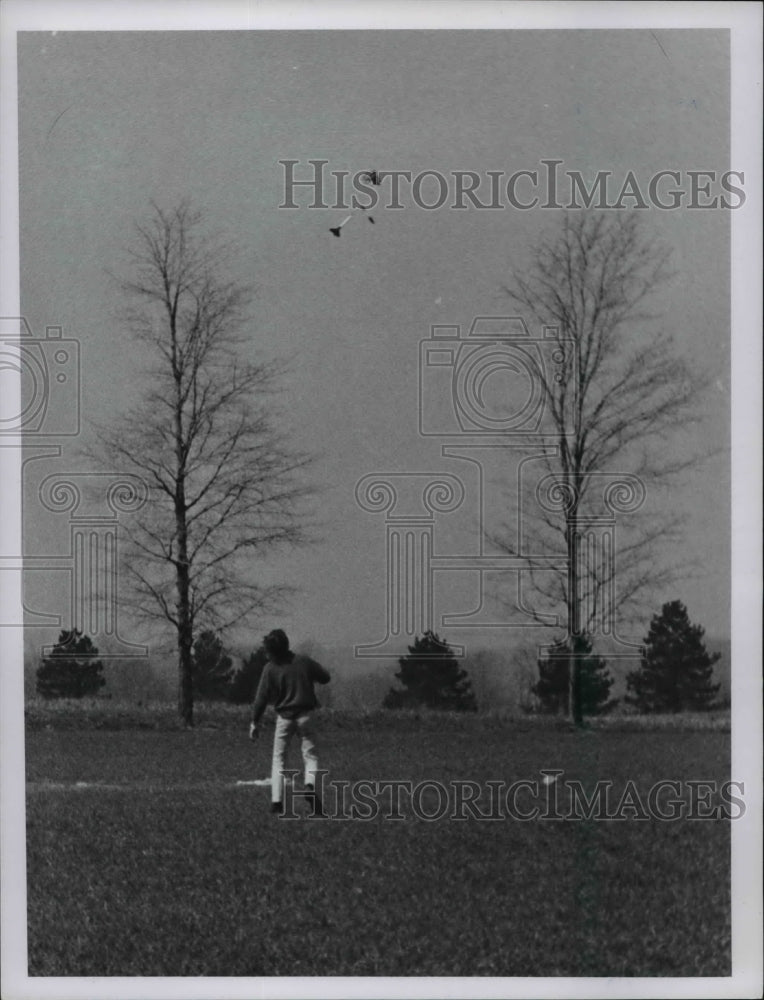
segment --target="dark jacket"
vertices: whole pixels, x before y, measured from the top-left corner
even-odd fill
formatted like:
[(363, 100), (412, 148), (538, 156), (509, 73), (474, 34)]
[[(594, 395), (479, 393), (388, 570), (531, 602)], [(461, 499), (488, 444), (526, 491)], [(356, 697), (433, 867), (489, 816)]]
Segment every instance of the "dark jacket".
[(279, 716), (292, 719), (317, 707), (318, 703), (314, 690), (314, 683), (325, 684), (330, 681), (330, 674), (317, 662), (306, 656), (295, 654), (291, 661), (283, 663), (268, 662), (262, 674), (253, 705), (252, 721), (257, 724), (265, 709), (267, 704), (272, 703)]

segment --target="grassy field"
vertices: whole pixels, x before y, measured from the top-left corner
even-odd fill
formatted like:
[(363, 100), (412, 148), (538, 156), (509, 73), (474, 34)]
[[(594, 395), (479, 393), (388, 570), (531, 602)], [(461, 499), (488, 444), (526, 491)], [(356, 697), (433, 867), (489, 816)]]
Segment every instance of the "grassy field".
[[(404, 820), (279, 819), (267, 813), (269, 790), (235, 783), (265, 776), (269, 771), (270, 729), (256, 745), (246, 740), (246, 710), (210, 709), (193, 732), (163, 727), (170, 709), (89, 711), (37, 706), (27, 716), (27, 794), (29, 975), (128, 976), (441, 975), (544, 976), (728, 975), (730, 971), (729, 882), (730, 821), (638, 820), (426, 821), (408, 812)], [(334, 780), (383, 779), (505, 781), (539, 778), (540, 768), (559, 768), (588, 787), (601, 778), (621, 787), (631, 778), (642, 792), (658, 779), (725, 781), (729, 776), (729, 732), (724, 720), (692, 720), (682, 730), (624, 720), (577, 733), (545, 720), (384, 714), (363, 717), (329, 712), (319, 714), (321, 757)]]

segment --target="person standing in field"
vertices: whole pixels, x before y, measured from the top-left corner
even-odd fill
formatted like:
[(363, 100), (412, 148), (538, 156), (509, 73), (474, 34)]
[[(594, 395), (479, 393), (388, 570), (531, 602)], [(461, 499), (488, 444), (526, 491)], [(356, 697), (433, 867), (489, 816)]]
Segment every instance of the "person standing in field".
[(316, 777), (318, 769), (318, 760), (313, 736), (311, 714), (318, 706), (314, 688), (315, 683), (324, 684), (330, 682), (330, 674), (325, 668), (307, 656), (296, 654), (290, 650), (288, 637), (282, 629), (275, 629), (265, 636), (263, 643), (268, 658), (254, 700), (249, 731), (250, 739), (257, 740), (259, 733), (259, 722), (268, 704), (273, 704), (277, 716), (273, 747), (271, 778), (271, 812), (278, 813), (283, 811), (283, 774), (285, 755), (292, 736), (299, 734), (303, 759), (305, 788), (313, 796), (314, 812), (323, 813), (321, 802), (316, 792)]

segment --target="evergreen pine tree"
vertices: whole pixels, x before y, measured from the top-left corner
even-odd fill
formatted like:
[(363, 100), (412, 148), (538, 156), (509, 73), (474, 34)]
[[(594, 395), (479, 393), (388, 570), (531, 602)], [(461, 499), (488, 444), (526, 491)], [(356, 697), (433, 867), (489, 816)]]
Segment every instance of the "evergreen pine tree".
[(98, 651), (89, 637), (76, 629), (61, 631), (59, 638), (49, 657), (44, 657), (37, 671), (36, 690), (43, 698), (78, 698), (96, 694), (105, 683), (103, 676), (103, 662), (96, 659)]
[(720, 653), (708, 654), (703, 641), (704, 630), (701, 626), (691, 624), (686, 608), (679, 600), (664, 604), (660, 613), (653, 617), (644, 645), (640, 669), (627, 675), (627, 701), (643, 713), (678, 712), (685, 710), (707, 710), (712, 709), (721, 684), (712, 682), (714, 665), (720, 658)]
[(234, 675), (229, 691), (229, 700), (237, 704), (247, 704), (253, 701), (259, 682), (267, 660), (267, 653), (262, 645), (241, 660), (241, 666)]
[[(573, 649), (579, 663), (580, 704), (583, 715), (599, 715), (610, 711), (617, 703), (617, 699), (610, 699), (609, 694), (614, 681), (608, 669), (606, 660), (594, 653), (591, 636), (579, 636), (574, 640)], [(569, 706), (569, 643), (563, 640), (554, 644), (549, 655), (538, 660), (539, 680), (532, 688), (532, 693), (539, 699), (543, 712), (567, 714)]]
[(192, 667), (193, 689), (200, 697), (212, 700), (225, 698), (228, 694), (232, 678), (232, 658), (226, 653), (221, 638), (209, 629), (199, 635), (193, 644), (192, 659)]
[(415, 638), (414, 646), (408, 646), (409, 654), (399, 659), (399, 670), (395, 676), (403, 686), (403, 690), (391, 689), (384, 700), (384, 707), (390, 709), (422, 707), (456, 711), (477, 711), (477, 705), (470, 681), (465, 671), (460, 668), (450, 646), (430, 630), (420, 638)]

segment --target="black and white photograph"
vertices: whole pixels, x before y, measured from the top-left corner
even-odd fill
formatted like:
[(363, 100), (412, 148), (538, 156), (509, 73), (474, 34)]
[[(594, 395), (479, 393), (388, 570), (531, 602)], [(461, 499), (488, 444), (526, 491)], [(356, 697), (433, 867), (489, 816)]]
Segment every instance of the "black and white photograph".
[(2, 994), (7, 1000), (261, 997), (756, 997), (762, 992), (761, 367), (761, 5), (750, 3), (82, 3), (8, 0), (0, 11), (2, 142), (0, 333), (2, 840)]

